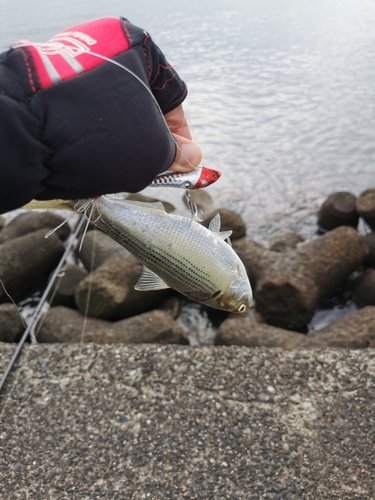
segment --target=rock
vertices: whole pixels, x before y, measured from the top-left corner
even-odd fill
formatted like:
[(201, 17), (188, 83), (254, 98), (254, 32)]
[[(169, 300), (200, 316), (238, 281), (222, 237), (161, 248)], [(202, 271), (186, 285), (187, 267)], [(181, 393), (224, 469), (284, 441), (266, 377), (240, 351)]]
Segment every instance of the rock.
[(130, 316), (142, 313), (147, 310), (158, 301), (164, 298), (170, 293), (170, 289), (154, 291), (141, 292), (133, 289), (140, 276), (143, 268), (142, 264), (129, 254), (129, 256), (123, 257), (116, 257), (107, 261), (84, 279), (78, 286), (76, 290), (75, 300), (78, 308), (83, 314), (86, 310), (87, 294), (90, 294), (89, 300), (88, 315), (93, 317), (115, 321)]
[[(27, 289), (33, 288), (35, 289), (46, 281), (49, 275), (57, 265), (64, 252), (64, 247), (57, 234), (53, 234), (45, 240), (44, 236), (47, 232), (47, 228), (43, 228), (38, 231), (16, 238), (0, 245), (0, 276), (4, 284), (6, 289), (13, 299), (17, 298), (23, 294)], [(1, 286), (0, 289), (0, 301), (6, 301), (7, 297)]]
[(267, 242), (269, 246), (269, 250), (282, 253), (290, 250), (296, 248), (298, 244), (304, 241), (304, 238), (294, 231), (290, 229), (285, 229), (280, 231), (268, 238)]
[(356, 208), (356, 201), (357, 199), (355, 195), (349, 192), (337, 192), (330, 195), (323, 204), (318, 213), (318, 225), (325, 230), (330, 230), (343, 225), (350, 226), (356, 228), (358, 224), (359, 218)]
[(357, 200), (356, 204), (356, 208), (357, 212), (366, 222), (371, 228), (375, 230), (375, 188), (374, 188), (363, 191), (360, 195)]
[(371, 232), (373, 233), (369, 233), (364, 236), (364, 239), (366, 243), (369, 247), (369, 254), (363, 264), (366, 268), (367, 267), (375, 268), (375, 232)]
[(310, 319), (314, 310), (323, 298), (334, 291), (354, 270), (358, 268), (368, 255), (369, 250), (361, 235), (351, 227), (343, 226), (331, 231), (324, 235), (298, 247), (297, 249), (281, 254), (267, 250), (260, 245), (246, 238), (234, 241), (233, 246), (244, 263), (253, 286), (256, 305), (257, 310), (263, 315), (266, 321), (272, 325), (293, 330), (301, 330)]
[(59, 278), (55, 281), (58, 285), (55, 294), (51, 303), (52, 306), (57, 306), (59, 305), (74, 308), (76, 307), (75, 300), (75, 292), (77, 287), (82, 280), (88, 275), (88, 271), (84, 268), (80, 266), (76, 265), (65, 265), (62, 270), (63, 275), (62, 278)]
[(269, 325), (249, 321), (240, 316), (236, 318), (232, 317), (225, 320), (218, 328), (215, 345), (233, 345), (251, 347), (281, 347), (287, 349), (292, 349), (306, 346), (306, 335), (299, 333), (286, 330)]
[(361, 307), (372, 305), (375, 305), (375, 269), (368, 269), (365, 273), (361, 274), (358, 278), (356, 278), (353, 284), (353, 297), (356, 303)]
[(6, 222), (4, 217), (0, 215), (0, 230), (2, 230), (5, 226)]
[(91, 272), (101, 266), (103, 263), (111, 258), (119, 256), (129, 256), (130, 254), (127, 250), (109, 236), (101, 231), (99, 230), (92, 230), (85, 235), (81, 249), (76, 249), (76, 255), (81, 261), (87, 270)]
[[(58, 226), (66, 220), (64, 218), (49, 211), (45, 211), (43, 212), (26, 212), (19, 215), (10, 221), (8, 225), (4, 228), (0, 234), (0, 244), (16, 238), (43, 228), (46, 228), (45, 233)], [(65, 223), (62, 227), (56, 230), (56, 234), (64, 241), (70, 234), (70, 228), (68, 223)]]
[(320, 348), (337, 347), (355, 349), (361, 348), (374, 347), (375, 337), (375, 306), (368, 306), (354, 313), (351, 314), (323, 329), (307, 335), (307, 346)]
[(42, 324), (38, 337), (39, 343), (54, 343), (58, 342), (69, 343), (93, 343), (97, 344), (116, 343), (159, 343), (163, 344), (180, 343), (186, 343), (183, 331), (167, 313), (155, 310), (137, 316), (112, 323), (108, 321), (87, 317), (84, 325), (84, 317), (80, 312), (60, 306), (50, 309)]
[(19, 314), (14, 304), (6, 303), (0, 305), (0, 342), (16, 342), (25, 329)]
[(206, 215), (202, 225), (208, 228), (209, 225), (212, 219), (219, 213), (221, 218), (221, 231), (232, 230), (231, 240), (238, 239), (246, 235), (246, 226), (241, 216), (235, 212), (231, 210), (224, 208), (219, 208), (215, 210), (210, 212)]
[(129, 200), (145, 202), (147, 203), (160, 202), (164, 205), (165, 210), (167, 213), (171, 213), (175, 211), (175, 207), (170, 203), (169, 202), (146, 196), (139, 193), (131, 193), (127, 195), (126, 199)]

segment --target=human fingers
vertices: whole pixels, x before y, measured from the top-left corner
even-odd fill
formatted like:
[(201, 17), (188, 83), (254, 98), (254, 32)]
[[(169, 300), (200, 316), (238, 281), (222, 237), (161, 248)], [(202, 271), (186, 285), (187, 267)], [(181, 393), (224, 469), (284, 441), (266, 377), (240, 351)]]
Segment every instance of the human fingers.
[(174, 162), (169, 168), (168, 170), (180, 172), (187, 172), (195, 169), (200, 163), (202, 158), (202, 154), (201, 150), (197, 144), (190, 140), (185, 137), (175, 134), (173, 134), (176, 142), (177, 150)]
[(166, 121), (169, 128), (172, 133), (186, 138), (192, 141), (192, 138), (186, 118), (184, 112), (182, 104), (170, 112), (164, 115)]

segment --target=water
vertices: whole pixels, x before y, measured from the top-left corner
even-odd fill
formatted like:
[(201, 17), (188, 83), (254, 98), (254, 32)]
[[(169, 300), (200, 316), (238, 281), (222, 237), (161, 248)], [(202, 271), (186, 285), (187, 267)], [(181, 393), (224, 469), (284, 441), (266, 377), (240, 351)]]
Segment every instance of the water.
[(209, 190), (221, 203), (240, 212), (247, 223), (249, 236), (260, 241), (279, 228), (290, 227), (309, 237), (315, 230), (315, 212), (324, 197), (335, 190), (349, 189), (356, 194), (375, 184), (375, 98), (374, 94), (375, 66), (373, 60), (375, 44), (375, 3), (371, 0), (318, 0), (310, 3), (292, 0), (192, 0), (184, 5), (169, 1), (142, 0), (128, 5), (118, 0), (99, 1), (41, 0), (37, 2), (1, 0), (0, 47), (4, 49), (15, 40), (45, 41), (62, 29), (82, 21), (106, 15), (113, 16), (124, 15), (134, 23), (149, 31), (188, 85), (190, 93), (185, 105), (195, 139), (202, 147), (205, 164), (223, 171), (222, 179)]

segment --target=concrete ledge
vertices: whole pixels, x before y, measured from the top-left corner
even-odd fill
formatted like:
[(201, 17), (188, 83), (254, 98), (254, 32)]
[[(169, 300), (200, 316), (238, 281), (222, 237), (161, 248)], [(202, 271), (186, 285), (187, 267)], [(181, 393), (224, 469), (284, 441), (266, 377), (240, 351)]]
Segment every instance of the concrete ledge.
[[(0, 499), (112, 499), (307, 499), (374, 500), (375, 494), (375, 350), (308, 350), (256, 349), (233, 347), (200, 348), (148, 345), (53, 345), (26, 346), (6, 386), (0, 402)], [(3, 372), (14, 350), (12, 345), (0, 343), (0, 368)]]

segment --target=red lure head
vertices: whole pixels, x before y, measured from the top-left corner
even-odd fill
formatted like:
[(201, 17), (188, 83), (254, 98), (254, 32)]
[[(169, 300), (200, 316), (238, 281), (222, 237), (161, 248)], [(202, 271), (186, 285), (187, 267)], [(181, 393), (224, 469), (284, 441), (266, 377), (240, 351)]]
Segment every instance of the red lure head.
[(214, 183), (215, 182), (220, 178), (221, 174), (219, 171), (205, 167), (202, 166), (202, 168), (200, 176), (196, 183), (192, 188), (193, 189), (197, 189), (204, 188)]

